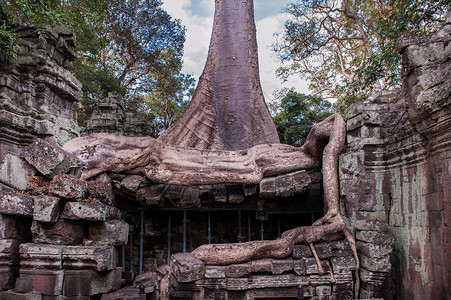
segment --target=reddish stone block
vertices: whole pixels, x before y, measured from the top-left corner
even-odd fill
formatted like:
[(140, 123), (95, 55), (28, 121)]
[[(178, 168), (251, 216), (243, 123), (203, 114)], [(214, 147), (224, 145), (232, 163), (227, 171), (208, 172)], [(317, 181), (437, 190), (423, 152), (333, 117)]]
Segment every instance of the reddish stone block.
[(66, 270), (65, 275), (63, 289), (63, 296), (90, 296), (112, 292), (118, 290), (120, 287), (122, 272), (122, 268), (119, 267), (114, 270), (106, 272), (101, 272), (93, 270)]
[(28, 269), (20, 269), (19, 276), (16, 282), (15, 291), (21, 293), (39, 293), (45, 295), (61, 295), (63, 286), (64, 270), (50, 270)]

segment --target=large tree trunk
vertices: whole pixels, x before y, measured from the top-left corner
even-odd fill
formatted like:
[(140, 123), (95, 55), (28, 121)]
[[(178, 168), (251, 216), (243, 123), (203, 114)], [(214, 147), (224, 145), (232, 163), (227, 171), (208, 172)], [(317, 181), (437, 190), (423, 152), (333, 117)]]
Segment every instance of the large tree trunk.
[(195, 93), (191, 102), (187, 109), (177, 122), (160, 136), (158, 140), (161, 144), (213, 150), (235, 150), (248, 149), (256, 145), (279, 143), (277, 132), (264, 100), (260, 83), (257, 51), (256, 34), (253, 11), (253, 0), (216, 0), (216, 6), (213, 30), (211, 38), (207, 62)]

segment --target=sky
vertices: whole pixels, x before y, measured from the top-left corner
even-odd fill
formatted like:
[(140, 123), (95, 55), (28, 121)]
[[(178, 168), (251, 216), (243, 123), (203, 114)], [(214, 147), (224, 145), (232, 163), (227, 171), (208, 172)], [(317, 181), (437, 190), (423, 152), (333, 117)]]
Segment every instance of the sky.
[[(260, 76), (261, 83), (264, 95), (267, 102), (271, 102), (274, 98), (273, 93), (285, 87), (289, 88), (294, 87), (297, 92), (308, 94), (310, 93), (306, 82), (298, 77), (293, 77), (283, 84), (281, 79), (277, 78), (275, 74), (276, 69), (281, 66), (280, 61), (272, 50), (271, 46), (276, 40), (274, 33), (283, 31), (283, 25), (288, 16), (283, 9), (290, 0), (254, 0), (254, 13), (257, 31), (257, 38), (259, 58)], [(182, 73), (192, 74), (198, 80), (204, 68), (208, 52), (208, 48), (212, 29), (214, 13), (214, 4), (215, 0), (162, 0), (164, 9), (173, 17), (181, 20), (182, 24), (186, 26), (186, 40), (184, 50), (184, 63)]]

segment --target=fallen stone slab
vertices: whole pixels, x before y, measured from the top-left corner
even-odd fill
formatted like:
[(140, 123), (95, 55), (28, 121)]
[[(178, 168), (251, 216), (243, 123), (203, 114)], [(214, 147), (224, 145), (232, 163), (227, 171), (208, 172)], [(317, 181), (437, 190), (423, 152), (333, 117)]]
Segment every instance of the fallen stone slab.
[(140, 185), (146, 179), (142, 176), (136, 175), (129, 175), (131, 176), (126, 176), (121, 182), (121, 187), (126, 191), (132, 193), (136, 193)]
[(105, 271), (109, 271), (115, 269), (117, 265), (118, 261), (118, 256), (117, 249), (112, 246), (65, 246), (62, 251), (63, 269), (73, 269), (78, 270), (83, 269), (90, 270)]
[(128, 240), (129, 230), (130, 225), (122, 220), (112, 220), (97, 224), (89, 224), (88, 229), (88, 239), (95, 244), (100, 245), (115, 245), (113, 246), (123, 245), (127, 244)]
[(44, 223), (36, 221), (33, 221), (31, 228), (33, 242), (37, 244), (44, 244), (67, 245), (77, 245), (83, 243), (84, 233), (84, 226), (79, 222), (69, 221), (64, 219), (60, 219), (55, 223)]
[(63, 288), (63, 295), (69, 297), (92, 296), (112, 292), (118, 290), (121, 284), (122, 268), (120, 267), (107, 272), (101, 272), (93, 270), (66, 270), (65, 272)]
[(72, 220), (95, 221), (100, 221), (104, 222), (108, 220), (116, 219), (120, 219), (121, 214), (120, 210), (115, 207), (100, 203), (71, 202), (67, 202), (65, 206), (63, 212), (62, 217), (66, 219)]
[(204, 272), (205, 268), (204, 264), (196, 257), (190, 253), (179, 253), (171, 256), (171, 269), (172, 273), (178, 281), (178, 282), (183, 283), (191, 282), (199, 280)]
[(140, 291), (138, 287), (128, 287), (121, 289), (111, 293), (103, 294), (101, 298), (101, 300), (132, 300), (141, 299)]
[(29, 218), (25, 218), (18, 216), (0, 214), (0, 239), (12, 239), (27, 240), (31, 239), (31, 234), (30, 229), (32, 220)]
[(83, 180), (81, 180), (71, 175), (67, 174), (60, 174), (52, 178), (49, 187), (49, 193), (53, 194), (53, 195), (67, 199), (76, 201), (80, 201), (84, 199), (87, 191), (87, 183)]
[(27, 195), (15, 193), (0, 191), (0, 213), (3, 214), (10, 215), (25, 216), (29, 217), (33, 216), (33, 201), (32, 197)]
[(28, 146), (22, 151), (21, 157), (31, 165), (44, 176), (53, 177), (56, 175), (71, 172), (78, 175), (84, 165), (84, 163), (76, 157), (70, 153), (55, 145), (49, 143), (39, 138), (37, 138)]
[(63, 266), (62, 261), (62, 253), (64, 246), (60, 245), (40, 244), (28, 243), (19, 245), (20, 261), (20, 265), (21, 269), (40, 269), (55, 270), (62, 269)]
[(153, 293), (158, 286), (159, 285), (159, 281), (158, 274), (155, 272), (147, 272), (137, 276), (135, 279), (133, 286), (138, 287), (142, 286), (143, 288), (144, 286), (144, 293), (148, 294), (149, 293)]
[(21, 293), (37, 293), (45, 295), (61, 295), (63, 286), (64, 276), (64, 270), (55, 270), (33, 269), (25, 269), (21, 268), (19, 272), (19, 276), (17, 279), (15, 287), (15, 291)]
[(62, 212), (64, 205), (64, 201), (58, 197), (46, 196), (33, 196), (34, 205), (33, 210), (33, 218), (35, 221), (46, 222), (54, 223), (58, 221), (59, 214)]

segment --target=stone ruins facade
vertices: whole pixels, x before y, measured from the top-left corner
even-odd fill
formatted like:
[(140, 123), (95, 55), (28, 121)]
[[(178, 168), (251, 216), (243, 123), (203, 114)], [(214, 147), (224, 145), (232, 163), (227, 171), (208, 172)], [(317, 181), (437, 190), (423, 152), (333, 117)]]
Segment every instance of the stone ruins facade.
[(18, 30), (17, 35), (19, 44), (21, 48), (16, 58), (0, 59), (0, 183), (22, 190), (27, 188), (27, 178), (35, 172), (20, 158), (22, 149), (29, 144), (36, 138), (40, 138), (61, 146), (66, 142), (80, 135), (80, 129), (77, 124), (75, 107), (81, 98), (81, 84), (67, 69), (69, 63), (76, 58), (75, 48), (76, 44), (72, 31), (62, 28), (50, 29), (45, 32), (45, 39), (40, 38), (36, 29), (27, 27)]
[[(317, 169), (270, 177), (256, 184), (178, 185), (153, 184), (143, 175), (114, 172), (97, 174), (90, 181), (78, 178), (87, 166), (80, 158), (89, 157), (99, 149), (87, 144), (76, 157), (59, 146), (78, 135), (73, 108), (81, 94), (75, 79), (65, 68), (73, 56), (74, 38), (68, 33), (47, 33), (47, 42), (37, 38), (31, 29), (21, 32), (25, 45), (18, 59), (0, 63), (5, 66), (0, 85), (1, 114), (9, 117), (0, 119), (1, 148), (0, 235), (0, 299), (272, 299), (276, 298), (343, 299), (383, 297), (387, 299), (450, 299), (450, 238), (451, 136), (450, 64), (451, 16), (439, 33), (430, 36), (401, 39), (399, 48), (403, 56), (403, 85), (402, 90), (375, 96), (350, 108), (345, 115), (347, 144), (339, 159), (340, 209), (355, 242), (357, 258), (349, 241), (342, 231), (335, 232), (330, 239), (314, 243), (294, 241), (290, 252), (284, 257), (262, 257), (236, 263), (219, 263), (199, 259), (197, 249), (200, 245), (233, 243), (238, 247), (246, 241), (269, 240), (279, 241), (293, 233), (292, 228), (308, 228), (323, 215), (323, 174)], [(124, 156), (135, 155), (126, 149), (127, 137), (115, 139)], [(152, 139), (142, 136), (140, 152)], [(120, 106), (106, 105), (114, 110)], [(18, 173), (22, 179), (12, 179)]]

